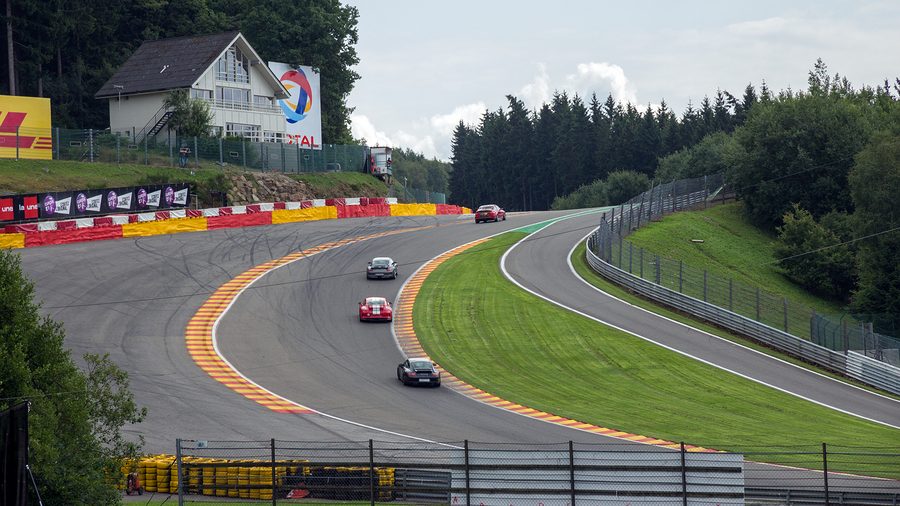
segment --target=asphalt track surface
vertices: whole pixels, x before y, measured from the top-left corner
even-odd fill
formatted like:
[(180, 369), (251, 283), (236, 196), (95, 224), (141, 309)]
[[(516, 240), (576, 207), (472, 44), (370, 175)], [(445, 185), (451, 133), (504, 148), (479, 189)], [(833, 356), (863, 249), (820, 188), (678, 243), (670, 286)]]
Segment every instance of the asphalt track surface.
[[(66, 344), (79, 364), (84, 353), (106, 353), (131, 376), (131, 389), (139, 406), (148, 406), (148, 419), (126, 431), (126, 437), (145, 436), (147, 453), (174, 453), (176, 438), (204, 440), (375, 441), (410, 441), (518, 443), (556, 443), (570, 441), (621, 446), (623, 441), (557, 425), (483, 404), (444, 388), (404, 388), (396, 378), (395, 367), (404, 359), (388, 324), (360, 323), (356, 304), (366, 296), (383, 295), (394, 301), (404, 281), (429, 260), (464, 243), (566, 215), (571, 211), (511, 215), (506, 222), (474, 224), (470, 216), (429, 216), (328, 220), (21, 249), (23, 269), (36, 284), (36, 299), (44, 302), (44, 311), (66, 327)], [(566, 258), (573, 246), (597, 225), (598, 216), (589, 214), (559, 221), (529, 236), (508, 254), (504, 263), (511, 277), (525, 288), (567, 306), (696, 357), (829, 406), (895, 426), (900, 425), (900, 402), (861, 390), (718, 339), (629, 306), (589, 287), (572, 272)], [(217, 288), (255, 266), (321, 244), (402, 229), (407, 231), (351, 243), (290, 263), (260, 278), (238, 298), (217, 326), (219, 352), (241, 373), (274, 393), (318, 411), (312, 414), (278, 413), (227, 388), (198, 367), (186, 349), (185, 332), (188, 321)], [(383, 254), (401, 262), (399, 280), (365, 280), (365, 262)]]

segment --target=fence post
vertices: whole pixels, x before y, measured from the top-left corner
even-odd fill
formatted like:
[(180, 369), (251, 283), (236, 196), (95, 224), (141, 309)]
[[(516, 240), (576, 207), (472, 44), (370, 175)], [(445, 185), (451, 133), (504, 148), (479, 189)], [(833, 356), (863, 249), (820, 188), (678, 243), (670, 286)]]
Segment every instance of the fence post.
[(672, 188), (670, 194), (670, 196), (672, 200), (672, 207), (671, 205), (672, 213), (674, 214), (676, 210), (676, 205), (677, 195), (675, 189), (676, 180), (674, 179), (673, 178), (672, 184)]
[(167, 139), (169, 148), (170, 162), (170, 166), (173, 166), (174, 154), (174, 149), (172, 140), (171, 136), (172, 136), (171, 130), (167, 130)]
[(706, 302), (707, 300), (707, 272), (705, 269), (703, 272), (703, 301)]
[(370, 485), (370, 505), (374, 506), (375, 502), (375, 482), (374, 459), (374, 455), (373, 440), (369, 438), (369, 445)]
[(281, 173), (283, 174), (285, 171), (285, 162), (286, 164), (285, 157), (285, 152), (284, 143), (280, 143), (281, 151)]
[(118, 166), (121, 166), (120, 155), (120, 145), (121, 133), (117, 131), (116, 134), (116, 162)]
[(241, 140), (242, 150), (242, 157), (243, 169), (245, 173), (247, 169), (246, 158), (246, 143), (242, 141)]
[(469, 458), (469, 447), (468, 440), (464, 440), (464, 454), (465, 476), (466, 500), (466, 506), (470, 506), (471, 503), (470, 498), (470, 481)]
[(176, 468), (177, 478), (178, 498), (178, 502), (179, 506), (183, 506), (184, 502), (184, 490), (182, 476), (182, 456), (181, 451), (182, 447), (180, 438), (176, 438)]
[(219, 141), (219, 155), (220, 169), (224, 170), (223, 149), (223, 140), (220, 136)]
[(756, 321), (759, 322), (760, 320), (760, 291), (759, 287), (757, 287), (756, 292)]
[[(199, 160), (198, 139), (195, 135), (194, 139), (194, 143), (195, 165), (195, 169), (199, 169)], [(273, 474), (274, 472), (274, 466), (273, 468)]]
[(145, 135), (144, 139), (145, 147), (145, 165), (149, 165), (148, 147), (149, 141), (149, 135)]
[(643, 248), (640, 248), (640, 255), (639, 260), (640, 258), (640, 265), (639, 276), (642, 280), (643, 278)]
[(733, 279), (729, 278), (729, 312), (733, 312)]
[(787, 299), (783, 297), (784, 317), (784, 330), (787, 334), (788, 330), (788, 316)]
[(687, 506), (687, 494), (686, 471), (686, 455), (684, 442), (680, 442), (681, 454), (681, 460), (682, 482), (682, 488), (683, 506)]
[[(89, 139), (90, 161), (94, 163), (93, 142), (93, 129), (89, 129)], [(17, 151), (18, 149), (18, 141), (17, 143)], [(18, 151), (17, 154), (18, 156)]]
[(575, 480), (574, 457), (574, 453), (573, 442), (571, 439), (569, 442), (569, 453), (570, 475), (570, 483), (571, 499), (570, 506), (575, 506)]
[(656, 263), (656, 283), (657, 285), (661, 285), (661, 273), (660, 256), (657, 254), (655, 259)]
[(56, 150), (56, 159), (60, 161), (60, 156), (61, 148), (60, 144), (61, 140), (60, 138), (59, 127), (56, 127), (56, 144), (55, 142)]
[(633, 271), (633, 243), (628, 242), (630, 247), (629, 252), (629, 269), (628, 271), (630, 275)]
[(823, 469), (824, 484), (825, 506), (829, 506), (830, 503), (829, 498), (828, 469), (827, 462), (827, 454), (826, 443), (823, 442), (822, 445)]
[(683, 260), (679, 260), (679, 293), (683, 293)]
[(620, 236), (618, 240), (620, 248), (619, 249), (619, 255), (618, 262), (616, 266), (616, 267), (621, 268), (622, 264), (622, 258), (623, 244), (624, 240)]
[(272, 504), (273, 506), (277, 506), (276, 481), (276, 470), (275, 439), (271, 437), (270, 441), (271, 457), (271, 470)]
[(707, 203), (709, 190), (707, 182), (707, 176), (705, 175), (703, 176), (704, 192), (704, 208), (705, 210), (708, 206), (708, 201)]

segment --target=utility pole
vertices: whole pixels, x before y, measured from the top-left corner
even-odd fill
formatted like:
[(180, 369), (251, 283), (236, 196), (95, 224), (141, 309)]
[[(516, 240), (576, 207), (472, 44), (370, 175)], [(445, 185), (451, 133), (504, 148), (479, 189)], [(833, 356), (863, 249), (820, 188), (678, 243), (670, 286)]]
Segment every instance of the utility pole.
[(11, 2), (13, 0), (6, 0), (7, 36), (8, 56), (9, 78), (9, 96), (16, 96), (15, 81), (15, 67), (14, 60), (13, 37), (12, 21)]

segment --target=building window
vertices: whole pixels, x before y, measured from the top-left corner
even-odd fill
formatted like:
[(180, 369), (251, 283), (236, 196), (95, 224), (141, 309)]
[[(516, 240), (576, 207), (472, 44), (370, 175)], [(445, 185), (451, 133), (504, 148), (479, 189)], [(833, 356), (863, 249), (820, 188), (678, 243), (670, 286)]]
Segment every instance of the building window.
[(254, 98), (254, 103), (258, 105), (269, 106), (271, 107), (274, 103), (274, 98), (266, 96), (260, 96), (256, 95)]
[(216, 79), (222, 81), (241, 83), (250, 83), (249, 72), (250, 64), (248, 58), (235, 46), (231, 46), (220, 58), (216, 64)]
[(263, 142), (278, 143), (283, 142), (284, 138), (284, 134), (280, 132), (265, 131), (264, 134)]
[(209, 90), (191, 89), (190, 98), (200, 98), (212, 101), (213, 97), (213, 91)]
[(256, 142), (260, 142), (260, 130), (259, 126), (229, 123), (226, 126), (226, 136), (244, 137)]
[(250, 104), (250, 91), (242, 89), (232, 88), (217, 87), (216, 92), (216, 106), (226, 108), (243, 109), (248, 111)]

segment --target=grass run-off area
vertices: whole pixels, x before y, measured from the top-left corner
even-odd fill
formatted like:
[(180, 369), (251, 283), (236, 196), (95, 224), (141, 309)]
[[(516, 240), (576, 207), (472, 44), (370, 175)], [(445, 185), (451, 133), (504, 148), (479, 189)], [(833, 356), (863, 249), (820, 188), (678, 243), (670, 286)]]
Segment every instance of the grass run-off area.
[(778, 296), (814, 309), (820, 313), (832, 314), (844, 312), (839, 302), (818, 297), (808, 292), (788, 279), (776, 262), (774, 250), (778, 235), (774, 232), (768, 233), (748, 223), (742, 218), (743, 204), (739, 202), (694, 212), (677, 213), (665, 216), (661, 221), (652, 222), (629, 235), (627, 239), (637, 248), (672, 259), (683, 261), (685, 265), (705, 270), (714, 275), (761, 289)]
[[(418, 294), (414, 308), (415, 332), (431, 358), (466, 383), (506, 400), (558, 416), (634, 434), (713, 449), (743, 452), (748, 459), (755, 453), (790, 448), (800, 453), (823, 445), (872, 449), (874, 441), (886, 443), (900, 440), (899, 431), (814, 404), (691, 359), (557, 307), (518, 288), (503, 277), (498, 264), (502, 253), (527, 234), (511, 231), (445, 261), (429, 275)], [(896, 478), (897, 469), (848, 461), (846, 470)], [(805, 467), (815, 467), (815, 461), (803, 456)]]

